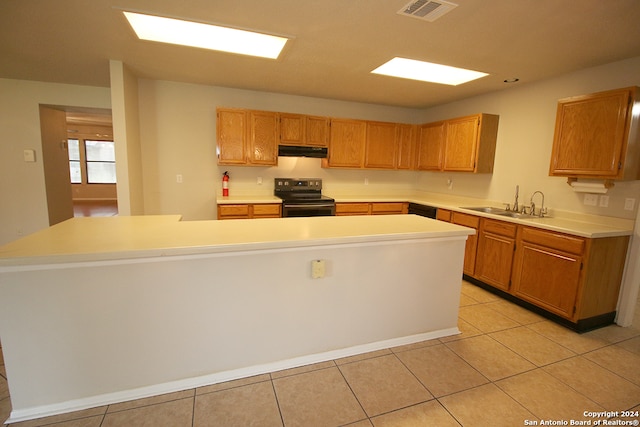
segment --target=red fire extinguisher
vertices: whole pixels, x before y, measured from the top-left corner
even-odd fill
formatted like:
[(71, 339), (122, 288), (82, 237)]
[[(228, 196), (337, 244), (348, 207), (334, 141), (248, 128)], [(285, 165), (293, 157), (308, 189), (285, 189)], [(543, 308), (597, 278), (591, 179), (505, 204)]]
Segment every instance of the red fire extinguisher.
[(223, 175), (222, 184), (223, 193), (222, 195), (226, 197), (227, 196), (229, 195), (229, 191), (228, 187), (229, 181), (229, 175), (227, 171), (225, 171)]

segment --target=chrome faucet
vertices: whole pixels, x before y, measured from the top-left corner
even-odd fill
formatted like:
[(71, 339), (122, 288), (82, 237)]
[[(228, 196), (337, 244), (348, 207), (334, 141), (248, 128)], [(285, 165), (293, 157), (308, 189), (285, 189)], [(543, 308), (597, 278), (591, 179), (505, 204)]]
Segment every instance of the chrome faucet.
[(515, 199), (513, 207), (513, 211), (516, 212), (520, 211), (519, 210), (518, 200), (519, 194), (519, 185), (516, 185)]
[(539, 210), (538, 216), (541, 218), (547, 213), (547, 209), (544, 206), (544, 196), (543, 192), (539, 191), (535, 191), (532, 195), (531, 197), (530, 206), (530, 213), (533, 217), (536, 214), (535, 209), (535, 205), (533, 200), (534, 196), (538, 193), (541, 194), (542, 198), (541, 206)]

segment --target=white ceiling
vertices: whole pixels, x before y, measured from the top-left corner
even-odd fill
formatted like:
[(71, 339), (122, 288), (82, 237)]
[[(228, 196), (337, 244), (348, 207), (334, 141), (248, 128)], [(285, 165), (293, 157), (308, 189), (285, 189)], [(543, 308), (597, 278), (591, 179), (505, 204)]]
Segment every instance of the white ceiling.
[[(396, 14), (409, 0), (54, 0), (0, 0), (0, 78), (21, 79), (109, 87), (109, 59), (121, 60), (140, 77), (414, 108), (423, 108), (511, 87), (502, 81), (516, 77), (523, 83), (640, 55), (640, 0), (449, 0), (460, 5), (433, 23)], [(223, 25), (292, 37), (278, 60), (261, 59), (137, 40), (122, 14), (123, 9)], [(486, 72), (491, 76), (455, 87), (405, 80), (370, 74), (373, 69), (395, 56), (428, 61)]]

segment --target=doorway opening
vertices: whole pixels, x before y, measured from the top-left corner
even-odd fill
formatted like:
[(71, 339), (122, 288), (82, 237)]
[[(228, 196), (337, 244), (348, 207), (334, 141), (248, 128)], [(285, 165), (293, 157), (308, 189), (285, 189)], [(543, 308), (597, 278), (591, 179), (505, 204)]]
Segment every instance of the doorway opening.
[(111, 110), (90, 108), (46, 105), (40, 105), (40, 119), (42, 142), (42, 152), (45, 180), (49, 225), (53, 225), (76, 216), (108, 216), (117, 215), (117, 185), (115, 177), (115, 151), (112, 126)]
[(114, 145), (111, 114), (92, 111), (74, 111), (66, 111), (67, 136), (69, 159), (69, 167), (74, 217), (99, 216), (114, 216), (118, 214), (116, 184), (115, 143)]

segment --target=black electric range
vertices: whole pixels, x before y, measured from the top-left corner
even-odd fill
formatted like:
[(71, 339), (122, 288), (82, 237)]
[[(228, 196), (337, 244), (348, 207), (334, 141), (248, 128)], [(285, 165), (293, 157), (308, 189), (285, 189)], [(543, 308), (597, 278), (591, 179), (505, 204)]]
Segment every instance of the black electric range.
[(307, 178), (303, 179), (297, 178), (275, 178), (274, 195), (283, 200), (282, 208), (282, 217), (289, 217), (330, 216), (335, 215), (335, 199), (322, 195), (322, 180), (318, 178)]

